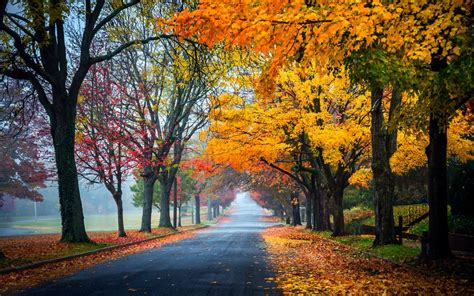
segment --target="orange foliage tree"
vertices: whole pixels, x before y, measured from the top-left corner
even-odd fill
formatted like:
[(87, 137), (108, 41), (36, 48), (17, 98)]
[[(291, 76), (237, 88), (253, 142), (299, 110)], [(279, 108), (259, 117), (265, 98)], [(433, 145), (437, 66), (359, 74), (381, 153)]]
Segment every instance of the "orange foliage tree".
[[(388, 129), (382, 105), (384, 89), (393, 89), (391, 120), (399, 105), (400, 92), (411, 91), (419, 93), (422, 99), (416, 116), (429, 117), (429, 124), (425, 126), (429, 131), (430, 143), (428, 151), (430, 206), (430, 255), (433, 259), (450, 255), (447, 242), (446, 189), (446, 128), (454, 111), (472, 98), (472, 81), (460, 80), (466, 71), (470, 71), (472, 35), (467, 31), (472, 24), (471, 1), (402, 1), (288, 1), (217, 1), (208, 0), (200, 2), (196, 10), (192, 11), (185, 10), (168, 21), (159, 20), (160, 26), (164, 23), (177, 34), (186, 37), (193, 36), (210, 46), (223, 41), (229, 46), (240, 46), (264, 55), (268, 61), (260, 78), (258, 90), (265, 94), (273, 93), (278, 69), (295, 58), (303, 67), (315, 63), (320, 73), (338, 71), (343, 64), (347, 64), (352, 79), (366, 86), (371, 92), (372, 128), (372, 162), (376, 207), (377, 244), (387, 244), (394, 240), (392, 211), (393, 183), (389, 160), (395, 151), (396, 128)], [(466, 88), (461, 89), (454, 87), (459, 80)]]

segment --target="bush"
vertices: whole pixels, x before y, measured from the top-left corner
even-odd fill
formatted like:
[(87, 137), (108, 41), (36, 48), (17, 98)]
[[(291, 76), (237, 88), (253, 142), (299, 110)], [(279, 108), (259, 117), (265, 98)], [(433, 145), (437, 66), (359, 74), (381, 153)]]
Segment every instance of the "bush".
[(373, 192), (371, 189), (367, 189), (363, 188), (359, 189), (351, 186), (346, 188), (344, 192), (343, 205), (344, 209), (350, 209), (356, 207), (361, 207), (371, 209), (373, 209)]
[(451, 232), (456, 233), (470, 235), (474, 235), (474, 218), (473, 218), (469, 216), (456, 215), (452, 215), (450, 216), (449, 217), (449, 228)]
[(474, 161), (470, 161), (464, 164), (455, 161), (451, 161), (449, 167), (448, 175), (449, 177), (449, 201), (453, 215), (466, 216), (470, 216), (474, 220), (474, 200), (472, 197), (472, 192), (474, 192)]
[(374, 220), (374, 211), (366, 208), (355, 207), (351, 209), (344, 211), (345, 229), (346, 232), (352, 234), (361, 234), (361, 228), (363, 224), (368, 224), (369, 220)]

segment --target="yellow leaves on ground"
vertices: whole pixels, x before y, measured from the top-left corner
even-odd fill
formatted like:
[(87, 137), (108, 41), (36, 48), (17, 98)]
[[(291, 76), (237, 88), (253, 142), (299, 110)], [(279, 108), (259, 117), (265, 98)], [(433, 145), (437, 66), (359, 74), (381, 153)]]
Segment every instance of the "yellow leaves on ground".
[(355, 251), (349, 246), (325, 239), (314, 233), (305, 232), (301, 227), (274, 227), (266, 230), (263, 234), (270, 257), (270, 263), (276, 273), (275, 278), (268, 278), (267, 281), (275, 282), (278, 288), (282, 289), (284, 295), (313, 295), (317, 294), (332, 295), (403, 295), (407, 294), (422, 295), (451, 295), (458, 294), (466, 295), (474, 293), (474, 286), (458, 278), (443, 276), (438, 274), (426, 275), (414, 269), (396, 265), (384, 260), (366, 256)]

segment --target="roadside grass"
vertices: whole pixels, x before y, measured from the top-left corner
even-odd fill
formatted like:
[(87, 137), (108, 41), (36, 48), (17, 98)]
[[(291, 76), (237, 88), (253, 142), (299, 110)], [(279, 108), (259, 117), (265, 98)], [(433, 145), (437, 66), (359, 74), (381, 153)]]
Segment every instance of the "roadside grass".
[[(10, 217), (8, 221), (3, 220), (5, 217), (0, 222), (0, 236), (2, 236), (1, 228), (6, 229), (6, 228), (24, 230), (28, 230), (32, 234), (42, 234), (57, 233), (61, 232), (61, 222), (60, 217), (42, 217), (40, 216), (36, 221), (34, 217)], [(113, 231), (117, 229), (117, 218), (116, 214), (105, 214), (103, 215), (87, 215), (84, 217), (85, 225), (87, 231)], [(126, 230), (135, 230), (140, 228), (141, 224), (141, 212), (126, 212), (124, 215), (124, 225)], [(182, 225), (191, 225), (192, 220), (189, 211), (187, 214), (182, 216)], [(153, 212), (152, 215), (152, 223), (156, 225), (159, 220), (159, 213)], [(205, 206), (201, 210), (201, 219), (207, 219), (207, 210)]]
[(374, 235), (348, 235), (333, 237), (329, 231), (324, 231), (322, 232), (314, 232), (317, 234), (325, 238), (347, 245), (351, 246), (377, 256), (395, 261), (396, 262), (403, 262), (410, 261), (416, 258), (420, 253), (420, 248), (411, 246), (394, 244), (382, 246), (373, 246)]
[[(375, 226), (375, 218), (372, 210), (359, 207), (355, 207), (344, 211), (347, 232), (358, 234), (360, 231), (361, 225), (368, 225)], [(470, 235), (474, 235), (474, 219), (470, 217), (453, 215), (448, 205), (448, 219), (450, 232)], [(421, 236), (424, 231), (428, 231), (429, 225), (429, 218), (426, 218), (414, 225), (407, 230), (408, 233), (415, 234)], [(407, 219), (409, 205), (400, 205), (394, 207), (394, 217), (403, 216), (405, 222)], [(427, 205), (422, 205), (423, 208), (428, 209)]]

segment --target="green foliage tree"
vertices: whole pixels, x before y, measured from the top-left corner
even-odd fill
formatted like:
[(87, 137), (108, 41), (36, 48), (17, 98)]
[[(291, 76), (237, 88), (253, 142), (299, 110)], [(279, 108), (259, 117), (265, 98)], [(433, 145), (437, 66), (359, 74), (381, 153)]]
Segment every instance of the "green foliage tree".
[[(143, 205), (144, 183), (143, 178), (137, 178), (134, 183), (130, 188), (133, 193), (133, 195), (132, 204), (136, 207), (142, 207)], [(160, 208), (160, 200), (161, 192), (159, 183), (155, 183), (154, 185), (152, 203), (153, 207), (155, 207), (159, 212)]]

